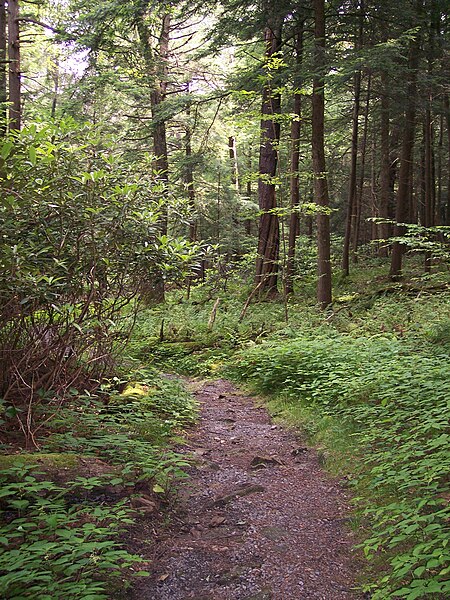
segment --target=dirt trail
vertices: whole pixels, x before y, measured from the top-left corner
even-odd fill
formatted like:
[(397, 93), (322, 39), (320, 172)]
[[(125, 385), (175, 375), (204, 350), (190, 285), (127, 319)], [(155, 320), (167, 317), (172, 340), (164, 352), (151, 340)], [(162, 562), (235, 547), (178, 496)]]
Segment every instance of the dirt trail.
[(152, 576), (141, 581), (133, 597), (140, 600), (286, 600), (321, 599), (326, 600), (357, 599), (363, 597), (352, 590), (358, 566), (352, 551), (352, 541), (346, 521), (348, 514), (345, 495), (339, 484), (321, 471), (316, 453), (302, 444), (293, 433), (271, 423), (266, 410), (249, 397), (244, 396), (227, 381), (207, 382), (196, 394), (201, 406), (202, 415), (200, 424), (189, 436), (186, 450), (197, 457), (197, 466), (191, 470), (191, 478), (182, 491), (175, 525), (171, 531), (157, 542), (155, 568)]

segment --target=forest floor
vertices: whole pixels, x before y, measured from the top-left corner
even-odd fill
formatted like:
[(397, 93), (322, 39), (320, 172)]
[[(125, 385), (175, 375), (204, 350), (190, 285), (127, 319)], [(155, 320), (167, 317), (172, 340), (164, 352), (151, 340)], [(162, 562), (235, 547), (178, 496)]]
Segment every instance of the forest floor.
[(183, 452), (195, 456), (195, 464), (190, 470), (190, 479), (184, 484), (170, 515), (170, 523), (155, 523), (154, 516), (142, 521), (133, 533), (135, 549), (151, 555), (150, 577), (140, 579), (129, 598), (144, 600), (294, 600), (313, 599), (334, 600), (363, 598), (354, 588), (359, 569), (358, 557), (353, 548), (355, 540), (349, 526), (350, 512), (345, 491), (341, 483), (324, 472), (314, 448), (308, 448), (297, 434), (272, 422), (266, 409), (254, 398), (245, 395), (226, 380), (199, 383), (195, 393), (201, 409), (199, 424), (189, 432)]

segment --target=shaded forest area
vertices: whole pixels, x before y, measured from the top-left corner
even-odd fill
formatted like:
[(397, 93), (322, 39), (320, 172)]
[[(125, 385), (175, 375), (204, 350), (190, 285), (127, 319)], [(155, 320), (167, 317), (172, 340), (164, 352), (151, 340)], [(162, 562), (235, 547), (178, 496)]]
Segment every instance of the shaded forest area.
[(173, 449), (173, 442), (196, 421), (197, 407), (181, 383), (161, 373), (229, 377), (264, 395), (275, 417), (299, 429), (320, 451), (325, 466), (345, 480), (355, 500), (355, 526), (367, 567), (357, 585), (372, 598), (445, 598), (450, 592), (448, 536), (450, 286), (450, 72), (448, 3), (443, 0), (372, 0), (325, 1), (224, 0), (220, 2), (86, 0), (0, 0), (0, 477), (0, 590), (3, 598), (114, 598), (127, 593), (135, 576), (148, 576), (152, 569), (143, 556), (134, 554), (126, 533), (155, 506), (170, 504), (189, 461)]

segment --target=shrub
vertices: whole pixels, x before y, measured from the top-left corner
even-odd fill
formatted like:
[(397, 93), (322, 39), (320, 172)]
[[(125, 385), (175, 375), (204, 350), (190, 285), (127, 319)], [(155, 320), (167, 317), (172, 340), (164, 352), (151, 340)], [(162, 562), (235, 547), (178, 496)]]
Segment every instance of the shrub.
[(18, 423), (28, 445), (32, 444), (37, 432), (63, 401), (70, 387), (95, 387), (106, 374), (111, 373), (115, 357), (128, 338), (140, 295), (147, 292), (150, 284), (161, 277), (161, 271), (176, 276), (188, 266), (194, 247), (158, 235), (160, 191), (149, 169), (149, 177), (136, 176), (121, 162), (119, 154), (110, 147), (99, 147), (94, 130), (67, 122), (60, 125), (30, 126), (0, 142), (2, 203), (0, 207), (0, 252), (2, 256), (0, 275), (0, 394), (5, 404), (5, 428), (13, 428)]

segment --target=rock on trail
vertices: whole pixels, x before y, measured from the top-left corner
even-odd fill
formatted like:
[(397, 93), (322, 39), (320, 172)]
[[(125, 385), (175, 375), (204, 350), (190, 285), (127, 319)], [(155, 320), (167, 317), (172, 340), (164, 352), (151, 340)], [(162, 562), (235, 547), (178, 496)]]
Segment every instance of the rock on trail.
[(301, 600), (306, 599), (340, 600), (363, 598), (354, 588), (358, 562), (352, 551), (352, 536), (346, 523), (349, 512), (345, 495), (338, 482), (324, 473), (319, 464), (316, 453), (300, 444), (294, 433), (272, 423), (266, 410), (256, 404), (254, 398), (243, 396), (229, 381), (206, 382), (196, 394), (201, 407), (201, 422), (187, 437), (186, 452), (196, 456), (196, 466), (191, 469), (191, 477), (182, 489), (174, 523), (155, 543), (153, 569), (150, 577), (140, 580), (132, 596), (136, 600)]

